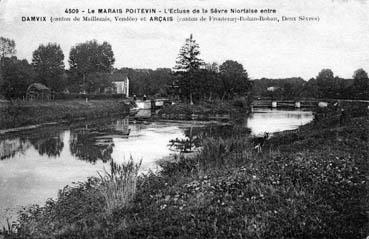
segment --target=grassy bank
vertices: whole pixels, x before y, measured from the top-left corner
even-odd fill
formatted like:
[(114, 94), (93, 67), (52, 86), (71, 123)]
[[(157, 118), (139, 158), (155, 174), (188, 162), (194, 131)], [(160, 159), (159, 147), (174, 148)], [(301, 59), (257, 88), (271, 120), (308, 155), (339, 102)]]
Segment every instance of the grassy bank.
[(201, 119), (206, 120), (218, 115), (226, 114), (231, 115), (243, 113), (248, 113), (250, 110), (250, 105), (247, 99), (239, 98), (241, 99), (229, 100), (225, 101), (207, 102), (200, 102), (197, 104), (192, 105), (183, 103), (180, 103), (166, 106), (162, 109), (158, 113), (161, 118), (170, 119), (193, 119), (194, 115), (196, 115), (196, 119)]
[(4, 129), (51, 122), (70, 121), (80, 118), (91, 119), (117, 114), (128, 113), (128, 108), (117, 100), (91, 100), (86, 103), (85, 100), (56, 100), (58, 101), (38, 102), (32, 102), (14, 101), (8, 104), (2, 104), (0, 107), (0, 129)]
[(49, 200), (44, 207), (34, 206), (23, 211), (18, 222), (8, 230), (8, 238), (16, 237), (33, 238), (364, 238), (369, 235), (368, 226), (368, 199), (369, 118), (367, 114), (349, 115), (340, 122), (332, 113), (320, 112), (318, 120), (293, 131), (281, 133), (269, 140), (262, 153), (256, 153), (248, 139), (248, 131), (236, 126), (230, 131), (228, 136), (212, 135), (202, 140), (203, 151), (194, 157), (181, 157), (160, 163), (163, 169), (159, 174), (150, 174), (137, 178), (135, 196), (116, 206), (107, 210), (107, 198), (100, 188), (104, 186), (104, 181), (98, 178), (92, 178), (86, 182), (62, 189), (57, 200)]

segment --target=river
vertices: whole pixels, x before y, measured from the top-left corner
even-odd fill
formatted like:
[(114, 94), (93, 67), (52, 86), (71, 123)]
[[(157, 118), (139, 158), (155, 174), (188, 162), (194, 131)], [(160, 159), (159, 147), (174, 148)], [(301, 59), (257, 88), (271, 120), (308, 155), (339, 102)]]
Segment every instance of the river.
[[(169, 146), (171, 140), (188, 138), (195, 128), (201, 131), (208, 123), (200, 122), (169, 122), (160, 121), (154, 122), (146, 120), (150, 115), (146, 112), (139, 112), (140, 120), (127, 117), (116, 119), (102, 120), (90, 122), (83, 122), (68, 126), (55, 126), (1, 136), (0, 141), (0, 223), (4, 223), (6, 217), (14, 216), (20, 207), (36, 203), (43, 204), (47, 198), (56, 198), (59, 189), (74, 182), (83, 181), (88, 177), (97, 175), (97, 171), (103, 171), (112, 159), (116, 162), (123, 162), (131, 157), (135, 160), (142, 160), (141, 171), (154, 170), (158, 168), (156, 161), (178, 152)], [(252, 134), (260, 135), (266, 132), (273, 132), (294, 129), (313, 120), (313, 112), (296, 110), (292, 111), (262, 109), (258, 109), (243, 121), (243, 126), (251, 129)]]

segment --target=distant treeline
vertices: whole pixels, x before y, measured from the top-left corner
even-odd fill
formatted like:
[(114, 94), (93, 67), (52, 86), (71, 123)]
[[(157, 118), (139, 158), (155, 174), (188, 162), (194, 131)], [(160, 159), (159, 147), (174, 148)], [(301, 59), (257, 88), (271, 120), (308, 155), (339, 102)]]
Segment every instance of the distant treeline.
[(250, 81), (246, 70), (243, 65), (233, 60), (227, 60), (219, 65), (215, 63), (206, 63), (199, 57), (200, 53), (199, 46), (191, 35), (180, 49), (175, 65), (173, 69), (167, 68), (150, 69), (114, 68), (115, 59), (112, 47), (108, 42), (99, 43), (95, 40), (77, 44), (70, 49), (68, 61), (70, 69), (65, 69), (64, 54), (60, 46), (56, 43), (41, 44), (33, 53), (31, 63), (24, 59), (18, 59), (15, 55), (15, 41), (7, 38), (0, 37), (0, 95), (9, 99), (24, 98), (28, 87), (33, 83), (40, 83), (50, 89), (55, 95), (68, 94), (109, 94), (114, 93), (114, 86), (113, 81), (117, 80), (116, 74), (122, 80), (127, 75), (130, 81), (130, 95), (174, 97), (186, 102), (198, 102), (203, 100), (224, 99), (230, 99), (236, 97), (247, 97), (253, 95), (265, 97), (290, 98), (304, 97), (309, 98), (342, 98), (369, 99), (369, 83), (368, 74), (362, 69), (356, 70), (353, 75), (353, 79), (343, 79), (335, 76), (330, 69), (324, 69), (315, 77), (306, 82), (302, 78), (270, 79), (263, 78), (259, 80)]
[(306, 81), (299, 77), (276, 79), (269, 79), (265, 78), (253, 80), (253, 92), (256, 97), (265, 97), (281, 99), (306, 98), (319, 98), (342, 99), (369, 99), (369, 83), (368, 74), (363, 69), (359, 69), (354, 72), (352, 79), (344, 79), (334, 75), (331, 69), (323, 69), (316, 77)]
[(188, 102), (196, 102), (206, 99), (226, 99), (241, 95), (249, 95), (251, 87), (246, 70), (236, 61), (228, 60), (219, 66), (215, 63), (207, 64), (197, 56), (200, 54), (198, 43), (190, 36), (181, 48), (174, 68), (143, 69), (124, 68), (118, 69), (113, 67), (115, 59), (112, 47), (108, 42), (99, 43), (95, 40), (77, 44), (71, 48), (68, 59), (69, 69), (65, 69), (64, 54), (59, 44), (55, 43), (42, 44), (33, 52), (31, 64), (26, 59), (20, 60), (15, 55), (15, 41), (7, 38), (0, 37), (0, 95), (10, 99), (25, 97), (29, 86), (35, 82), (42, 89), (49, 89), (55, 96), (68, 95), (68, 97), (58, 97), (70, 99), (75, 94), (91, 95), (113, 93), (114, 83), (117, 79), (117, 74), (121, 81), (127, 76), (129, 80), (129, 95), (173, 97)]

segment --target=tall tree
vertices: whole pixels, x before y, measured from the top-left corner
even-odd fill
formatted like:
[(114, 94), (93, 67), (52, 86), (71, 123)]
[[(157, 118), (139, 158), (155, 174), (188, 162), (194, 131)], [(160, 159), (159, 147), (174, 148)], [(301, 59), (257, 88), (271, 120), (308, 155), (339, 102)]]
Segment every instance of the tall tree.
[(251, 85), (248, 79), (248, 75), (242, 64), (241, 64), (236, 61), (230, 60), (226, 61), (220, 65), (219, 69), (221, 77), (223, 83), (224, 93), (223, 97), (227, 96), (228, 97), (232, 97), (236, 94), (241, 95), (241, 94), (245, 94), (250, 89)]
[(176, 62), (174, 69), (178, 74), (180, 76), (178, 80), (179, 86), (181, 90), (182, 94), (187, 96), (192, 104), (193, 102), (192, 97), (192, 93), (194, 89), (195, 85), (195, 77), (196, 73), (204, 63), (199, 57), (200, 53), (198, 44), (193, 38), (192, 34), (189, 36), (191, 37), (186, 39), (185, 44), (181, 48), (178, 56)]
[(16, 52), (15, 47), (15, 42), (14, 40), (2, 37), (0, 37), (0, 58), (2, 59), (9, 56), (13, 56)]
[(87, 86), (87, 78), (88, 74), (99, 72), (108, 73), (112, 71), (115, 60), (114, 55), (112, 48), (110, 44), (106, 42), (99, 44), (96, 40), (92, 40), (84, 43), (78, 44), (71, 49), (69, 58), (70, 70), (72, 73), (76, 73), (78, 77), (77, 81), (83, 90), (86, 90)]
[(199, 45), (193, 38), (192, 34), (189, 36), (191, 37), (186, 39), (185, 43), (181, 48), (178, 56), (176, 61), (176, 65), (174, 68), (176, 71), (187, 72), (199, 70), (200, 66), (203, 65), (203, 61), (199, 58), (200, 53), (199, 49)]
[(4, 64), (3, 77), (4, 81), (1, 87), (1, 91), (7, 99), (16, 98), (21, 98), (25, 96), (27, 88), (33, 81), (35, 73), (34, 73), (32, 65), (27, 62), (27, 60), (19, 60), (15, 57), (10, 58), (6, 57), (2, 60), (4, 60)]
[(62, 50), (60, 46), (55, 43), (49, 43), (46, 45), (40, 45), (33, 53), (32, 64), (37, 75), (38, 81), (46, 85), (53, 90), (58, 92), (63, 91), (66, 83), (63, 76), (64, 74), (64, 55)]
[(0, 88), (4, 82), (3, 71), (4, 66), (5, 62), (4, 63), (5, 57), (9, 57), (14, 55), (16, 52), (15, 46), (15, 42), (14, 40), (3, 37), (0, 36)]

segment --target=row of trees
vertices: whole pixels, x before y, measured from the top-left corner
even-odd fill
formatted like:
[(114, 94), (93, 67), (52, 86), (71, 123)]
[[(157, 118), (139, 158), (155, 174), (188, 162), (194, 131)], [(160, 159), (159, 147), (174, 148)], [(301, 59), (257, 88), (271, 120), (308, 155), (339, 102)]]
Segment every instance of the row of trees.
[(24, 96), (27, 88), (31, 83), (36, 82), (41, 83), (45, 85), (55, 92), (62, 92), (67, 89), (70, 91), (79, 92), (83, 91), (88, 92), (92, 92), (102, 88), (112, 86), (112, 82), (103, 74), (112, 72), (115, 60), (111, 45), (104, 41), (101, 45), (95, 40), (78, 44), (70, 49), (69, 61), (70, 70), (65, 70), (64, 58), (65, 57), (60, 45), (53, 43), (49, 43), (46, 45), (41, 45), (33, 52), (31, 64), (26, 60), (19, 60), (15, 55), (16, 50), (14, 41), (8, 38), (0, 37), (0, 52), (1, 56), (0, 60), (1, 64), (0, 79), (0, 94), (4, 95), (8, 98), (18, 98)]
[(317, 77), (309, 80), (306, 85), (305, 95), (318, 98), (348, 98), (369, 99), (369, 80), (368, 75), (363, 69), (359, 69), (355, 71), (353, 75), (353, 79), (349, 80), (342, 79), (334, 75), (333, 71), (329, 69), (323, 69), (318, 75)]
[[(16, 52), (14, 41), (0, 36), (0, 93), (8, 98), (20, 98), (24, 96), (27, 88), (31, 83), (36, 82), (42, 83), (55, 92), (62, 92), (66, 90), (70, 92), (84, 92), (89, 93), (98, 92), (105, 88), (113, 87), (109, 74), (113, 72), (121, 73), (130, 77), (130, 93), (138, 95), (159, 95), (164, 96), (173, 95), (178, 96), (184, 100), (191, 102), (214, 98), (225, 99), (232, 98), (236, 96), (248, 94), (253, 86), (253, 92), (257, 95), (289, 98), (300, 97), (331, 98), (356, 98), (369, 99), (369, 82), (368, 75), (362, 68), (354, 72), (353, 79), (343, 79), (335, 76), (330, 69), (324, 69), (315, 77), (306, 82), (301, 78), (293, 78), (273, 80), (264, 78), (259, 80), (250, 81), (247, 72), (242, 65), (236, 61), (228, 60), (220, 65), (213, 63), (205, 63), (200, 57), (199, 46), (191, 35), (181, 48), (173, 70), (168, 68), (160, 68), (155, 70), (143, 69), (122, 68), (118, 70), (113, 68), (115, 61), (112, 47), (108, 42), (99, 43), (95, 40), (85, 42), (73, 46), (69, 53), (69, 70), (66, 70), (64, 62), (65, 56), (60, 46), (55, 43), (42, 44), (33, 52), (31, 64), (26, 60), (21, 60), (14, 56)], [(267, 89), (273, 86), (273, 92)]]
[(291, 99), (294, 98), (330, 98), (363, 99), (369, 99), (369, 80), (367, 72), (363, 69), (359, 69), (354, 72), (352, 79), (345, 79), (335, 76), (332, 70), (328, 69), (323, 69), (318, 73), (317, 77), (313, 78), (306, 82), (301, 78), (271, 79), (262, 78), (262, 79), (253, 81), (253, 85), (254, 93), (259, 96)]
[(15, 43), (12, 39), (1, 38), (1, 74), (2, 78), (0, 92), (8, 98), (16, 98), (24, 96), (27, 88), (31, 83), (36, 82), (42, 83), (55, 92), (62, 92), (66, 89), (71, 92), (95, 92), (102, 88), (112, 87), (112, 81), (105, 75), (114, 71), (126, 75), (130, 78), (131, 94), (144, 95), (178, 95), (183, 99), (191, 101), (209, 98), (229, 98), (248, 91), (250, 87), (246, 70), (238, 62), (229, 60), (219, 66), (215, 64), (206, 64), (198, 57), (200, 53), (198, 45), (191, 35), (181, 49), (174, 71), (168, 68), (160, 68), (155, 70), (143, 69), (122, 68), (118, 70), (113, 68), (115, 60), (111, 45), (104, 41), (101, 45), (95, 40), (78, 44), (71, 49), (69, 55), (69, 70), (65, 70), (64, 60), (65, 56), (59, 44), (53, 43), (39, 46), (33, 53), (31, 64), (24, 60), (20, 60), (15, 57)]

